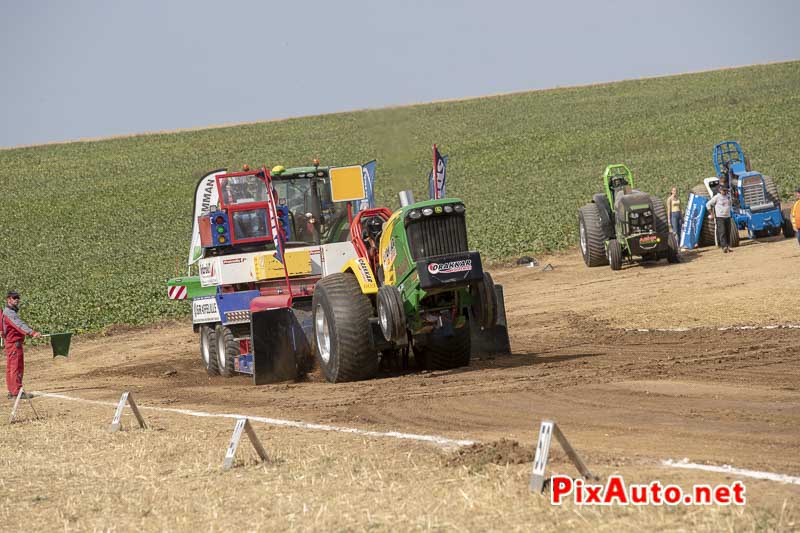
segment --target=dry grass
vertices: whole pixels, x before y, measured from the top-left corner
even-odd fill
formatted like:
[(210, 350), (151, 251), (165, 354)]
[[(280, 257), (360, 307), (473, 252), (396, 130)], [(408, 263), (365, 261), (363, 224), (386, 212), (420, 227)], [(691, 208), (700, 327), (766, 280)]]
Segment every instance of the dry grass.
[[(751, 501), (746, 508), (605, 508), (552, 507), (545, 498), (527, 492), (530, 464), (453, 466), (445, 452), (423, 444), (254, 426), (271, 456), (268, 463), (259, 464), (249, 442), (243, 440), (238, 451), (238, 467), (224, 473), (220, 468), (233, 425), (232, 420), (191, 418), (179, 415), (144, 413), (152, 429), (139, 431), (129, 413), (124, 416), (125, 430), (112, 435), (108, 431), (114, 408), (91, 405), (67, 405), (52, 399), (35, 400), (46, 419), (5, 425), (0, 433), (0, 523), (5, 531), (170, 530), (220, 531), (227, 530), (432, 530), (496, 530), (585, 529), (610, 531), (621, 529), (696, 530), (792, 530), (798, 526), (797, 510), (765, 494), (759, 499), (757, 481), (747, 485)], [(686, 480), (685, 475), (648, 467), (625, 473), (636, 479)]]

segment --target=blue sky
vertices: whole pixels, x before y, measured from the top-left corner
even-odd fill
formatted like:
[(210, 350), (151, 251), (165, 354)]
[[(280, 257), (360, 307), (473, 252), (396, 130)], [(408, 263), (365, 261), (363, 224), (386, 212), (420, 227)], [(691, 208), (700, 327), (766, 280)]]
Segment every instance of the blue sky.
[(788, 1), (584, 1), (345, 1), (132, 1), (110, 0), (40, 1), (0, 0), (0, 73), (0, 147), (281, 118), (667, 74), (800, 58), (800, 2)]

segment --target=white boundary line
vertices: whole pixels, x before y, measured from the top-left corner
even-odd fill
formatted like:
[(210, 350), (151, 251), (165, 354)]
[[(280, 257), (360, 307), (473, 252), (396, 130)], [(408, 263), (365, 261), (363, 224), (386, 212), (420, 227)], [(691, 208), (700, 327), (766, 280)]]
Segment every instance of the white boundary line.
[[(140, 409), (160, 412), (180, 414), (198, 417), (239, 419), (243, 418), (273, 426), (288, 427), (311, 430), (347, 433), (371, 437), (385, 437), (403, 440), (411, 440), (425, 442), (444, 447), (460, 447), (473, 445), (477, 441), (452, 439), (440, 436), (413, 434), (393, 431), (387, 432), (373, 431), (347, 427), (271, 418), (238, 414), (218, 413), (211, 413), (185, 409), (157, 407), (139, 405)], [(38, 397), (48, 397), (107, 406), (117, 406), (116, 402), (83, 399), (62, 394), (41, 392), (32, 393)]]
[(800, 325), (794, 324), (778, 324), (776, 325), (769, 325), (759, 326), (755, 325), (733, 326), (728, 326), (713, 328), (709, 328), (701, 326), (689, 328), (690, 327), (674, 328), (628, 328), (624, 331), (641, 332), (686, 332), (691, 331), (711, 329), (719, 331), (728, 331), (733, 330), (737, 331), (754, 330), (796, 329), (800, 329)]
[[(209, 418), (226, 418), (235, 419), (246, 418), (252, 421), (280, 427), (292, 427), (301, 429), (347, 433), (370, 437), (380, 437), (419, 441), (434, 444), (445, 448), (469, 446), (477, 443), (477, 441), (452, 439), (440, 436), (413, 434), (393, 431), (389, 432), (372, 431), (346, 427), (245, 415), (224, 413), (211, 413), (186, 409), (156, 407), (139, 405), (139, 409)], [(800, 485), (800, 477), (735, 468), (729, 465), (720, 466), (691, 463), (686, 459), (679, 461), (668, 459), (661, 461), (662, 466), (687, 469), (695, 469), (726, 474), (730, 474), (791, 484)], [(118, 404), (114, 402), (84, 399), (61, 394), (40, 392), (36, 391), (32, 394), (38, 397), (46, 397), (113, 407)]]
[(693, 469), (722, 473), (780, 482), (790, 484), (800, 485), (800, 477), (773, 473), (735, 468), (729, 465), (720, 466), (691, 463), (686, 459), (679, 461), (675, 461), (669, 459), (661, 461), (661, 465), (674, 468)]

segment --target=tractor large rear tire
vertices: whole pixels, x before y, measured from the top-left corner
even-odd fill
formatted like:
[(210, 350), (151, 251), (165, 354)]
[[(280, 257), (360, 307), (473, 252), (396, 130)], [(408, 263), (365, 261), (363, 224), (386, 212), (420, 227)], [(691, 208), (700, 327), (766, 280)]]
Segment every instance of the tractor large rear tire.
[(314, 349), (317, 361), (327, 381), (332, 383), (354, 381), (372, 378), (377, 374), (379, 358), (377, 353), (371, 345), (369, 333), (370, 327), (369, 320), (373, 313), (372, 305), (368, 297), (363, 294), (353, 273), (335, 273), (321, 279), (316, 285), (312, 301), (314, 334)]
[[(713, 216), (708, 212), (707, 212), (702, 224), (698, 242), (699, 247), (713, 246), (716, 244), (715, 233), (715, 222)], [(703, 183), (694, 187), (691, 192), (696, 196), (701, 197), (708, 201), (709, 197), (707, 188)]]
[(780, 198), (778, 192), (777, 186), (773, 178), (769, 176), (762, 175), (766, 191), (766, 195), (765, 199), (769, 202), (773, 202), (773, 204), (780, 204)]
[(420, 336), (420, 344), (414, 343), (414, 356), (419, 366), (424, 369), (431, 370), (446, 370), (469, 365), (471, 352), (471, 334), (469, 320), (463, 327), (453, 330), (453, 335), (445, 335), (438, 331)]
[(792, 223), (791, 216), (791, 208), (787, 208), (782, 211), (783, 225), (782, 230), (785, 238), (791, 238), (796, 235), (796, 231)]
[(593, 203), (589, 203), (579, 209), (579, 225), (580, 245), (581, 251), (585, 264), (590, 267), (608, 265), (608, 259), (606, 255), (604, 245), (605, 239), (599, 212), (599, 207)]
[(654, 195), (650, 195), (651, 201), (652, 202), (655, 219), (655, 231), (659, 236), (663, 236), (669, 232), (669, 225), (666, 210), (663, 201), (658, 197)]
[(610, 265), (612, 270), (620, 270), (622, 266), (622, 258), (623, 260), (622, 248), (620, 244), (616, 239), (613, 239), (608, 242), (608, 261)]
[(219, 375), (216, 334), (214, 324), (210, 325), (201, 325), (199, 333), (200, 335), (200, 353), (203, 364), (209, 376), (214, 376)]
[(218, 325), (215, 332), (217, 351), (217, 363), (220, 375), (227, 377), (232, 377), (235, 373), (235, 361), (239, 354), (239, 344), (234, 338), (233, 332), (227, 326)]

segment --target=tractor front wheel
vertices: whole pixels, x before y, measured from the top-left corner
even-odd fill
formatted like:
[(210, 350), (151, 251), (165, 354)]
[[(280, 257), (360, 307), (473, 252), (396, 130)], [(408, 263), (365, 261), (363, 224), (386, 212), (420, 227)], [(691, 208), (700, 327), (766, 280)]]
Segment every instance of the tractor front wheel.
[(214, 376), (219, 374), (218, 364), (217, 345), (215, 329), (213, 325), (201, 325), (199, 333), (200, 335), (200, 353), (205, 368), (209, 376)]
[(623, 256), (621, 244), (615, 239), (608, 241), (607, 250), (608, 261), (610, 265), (612, 270), (620, 270), (622, 266), (622, 262)]
[(679, 251), (679, 247), (677, 239), (674, 233), (670, 233), (668, 237), (668, 246), (667, 257), (668, 263), (672, 263), (672, 264), (680, 262)]
[(235, 340), (232, 330), (225, 326), (219, 325), (216, 329), (215, 334), (216, 338), (217, 354), (217, 361), (219, 372), (223, 377), (232, 377), (235, 373), (235, 360), (239, 354), (239, 343)]
[(406, 333), (406, 327), (405, 312), (401, 294), (397, 287), (392, 285), (384, 285), (379, 288), (377, 299), (377, 309), (380, 326), (385, 339), (396, 344), (405, 344), (407, 340)]
[(414, 355), (418, 365), (423, 369), (432, 370), (446, 370), (469, 365), (471, 353), (471, 339), (470, 324), (468, 320), (463, 327), (452, 330), (452, 335), (448, 335), (439, 330), (414, 338)]
[(730, 230), (729, 241), (730, 247), (735, 248), (739, 246), (740, 242), (739, 228), (735, 220), (731, 217), (729, 224), (730, 224)]
[(368, 297), (363, 293), (354, 275), (348, 272), (332, 274), (323, 278), (317, 283), (312, 300), (315, 354), (320, 367), (327, 381), (334, 383), (369, 379), (377, 374), (379, 357), (372, 347), (369, 335), (369, 320), (372, 315), (372, 305)]
[(471, 286), (471, 290), (472, 306), (471, 310), (472, 316), (476, 319), (479, 326), (484, 329), (488, 329), (497, 325), (498, 315), (498, 303), (495, 288), (492, 277), (488, 272), (483, 272), (483, 280)]

